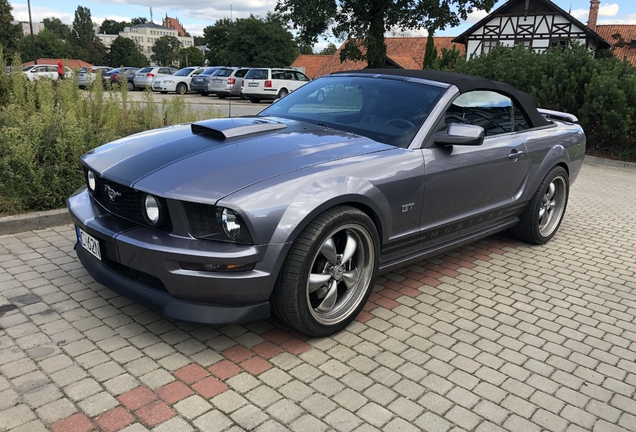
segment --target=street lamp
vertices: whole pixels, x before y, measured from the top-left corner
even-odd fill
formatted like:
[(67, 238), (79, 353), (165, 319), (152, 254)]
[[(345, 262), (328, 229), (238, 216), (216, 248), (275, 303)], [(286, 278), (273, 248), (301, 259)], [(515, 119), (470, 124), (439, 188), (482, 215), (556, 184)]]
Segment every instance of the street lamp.
[(29, 21), (31, 37), (32, 46), (33, 54), (34, 64), (37, 65), (37, 55), (33, 29), (32, 18), (30, 4), (30, 0), (27, 0), (28, 6)]

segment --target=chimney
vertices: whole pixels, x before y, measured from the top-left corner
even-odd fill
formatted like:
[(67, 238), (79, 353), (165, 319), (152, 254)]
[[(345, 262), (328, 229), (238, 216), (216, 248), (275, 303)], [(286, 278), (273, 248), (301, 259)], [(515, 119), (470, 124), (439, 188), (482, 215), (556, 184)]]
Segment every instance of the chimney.
[(600, 4), (600, 0), (591, 0), (590, 3), (590, 8), (588, 20), (588, 26), (591, 30), (596, 31), (598, 15), (599, 11)]

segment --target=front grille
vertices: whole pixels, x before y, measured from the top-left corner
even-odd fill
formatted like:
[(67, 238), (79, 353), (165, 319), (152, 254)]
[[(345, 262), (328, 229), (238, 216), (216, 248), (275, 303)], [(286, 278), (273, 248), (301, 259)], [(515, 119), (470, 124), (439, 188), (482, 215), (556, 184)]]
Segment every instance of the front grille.
[(168, 292), (162, 281), (158, 278), (147, 273), (136, 270), (124, 265), (108, 259), (104, 259), (103, 261), (105, 265), (121, 275), (151, 288), (161, 291)]
[[(109, 212), (115, 215), (139, 224), (146, 226), (151, 227), (144, 217), (143, 201), (145, 193), (98, 176), (97, 175), (95, 191), (91, 193), (94, 199)], [(169, 214), (165, 214), (161, 226), (153, 227), (159, 229), (169, 231), (171, 228), (171, 222)], [(155, 197), (164, 203), (162, 209), (168, 209), (163, 198)]]

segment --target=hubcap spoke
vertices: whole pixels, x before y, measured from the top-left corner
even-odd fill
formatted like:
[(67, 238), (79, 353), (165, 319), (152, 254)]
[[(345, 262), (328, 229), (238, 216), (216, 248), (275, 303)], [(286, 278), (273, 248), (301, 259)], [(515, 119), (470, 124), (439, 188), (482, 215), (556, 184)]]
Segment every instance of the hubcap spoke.
[(547, 200), (547, 201), (551, 200), (554, 195), (556, 188), (556, 187), (553, 181), (550, 185), (548, 190), (546, 194)]
[(337, 265), (337, 255), (335, 243), (333, 238), (329, 238), (322, 246), (319, 252), (328, 260), (331, 265)]
[(324, 313), (332, 310), (336, 302), (337, 298), (337, 281), (333, 280), (330, 285), (328, 293), (320, 304), (316, 309), (317, 310)]
[(346, 263), (352, 258), (355, 253), (357, 249), (357, 243), (354, 237), (348, 232), (347, 235), (347, 239), (344, 252), (342, 256), (342, 264)]
[(325, 274), (311, 273), (309, 279), (309, 293), (312, 293), (329, 281), (331, 278), (331, 274)]
[(357, 268), (353, 269), (353, 270), (346, 272), (343, 273), (342, 278), (347, 288), (348, 289), (350, 289), (354, 286), (358, 279), (359, 272)]

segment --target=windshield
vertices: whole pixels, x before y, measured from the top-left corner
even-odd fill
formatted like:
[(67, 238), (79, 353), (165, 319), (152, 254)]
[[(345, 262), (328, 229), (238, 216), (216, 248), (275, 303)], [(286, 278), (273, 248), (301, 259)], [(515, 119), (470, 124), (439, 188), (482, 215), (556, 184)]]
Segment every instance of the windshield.
[(205, 70), (200, 74), (200, 76), (207, 75), (211, 75), (219, 69), (217, 68), (209, 68)]
[(312, 81), (279, 100), (261, 112), (258, 116), (274, 116), (304, 121), (358, 134), (380, 142), (401, 147), (407, 147), (430, 112), (447, 88), (412, 82), (364, 77), (329, 76)]
[(231, 69), (219, 69), (214, 72), (212, 76), (218, 77), (216, 76), (223, 77), (229, 77), (232, 73), (235, 70)]
[(265, 80), (268, 79), (268, 70), (266, 69), (252, 69), (246, 74), (245, 78), (248, 79), (261, 79)]
[(185, 68), (178, 71), (173, 75), (176, 76), (187, 76), (196, 69), (194, 68)]

